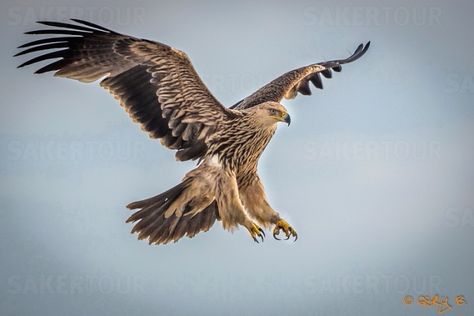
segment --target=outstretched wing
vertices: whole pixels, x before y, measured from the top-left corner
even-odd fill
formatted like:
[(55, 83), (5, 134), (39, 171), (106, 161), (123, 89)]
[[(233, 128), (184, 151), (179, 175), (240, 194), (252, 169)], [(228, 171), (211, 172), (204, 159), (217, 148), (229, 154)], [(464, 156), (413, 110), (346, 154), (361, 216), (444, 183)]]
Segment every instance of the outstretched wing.
[(36, 73), (55, 71), (55, 75), (85, 82), (92, 82), (102, 78), (100, 85), (109, 91), (120, 103), (134, 120), (153, 138), (159, 138), (162, 144), (169, 148), (178, 150), (175, 157), (179, 160), (196, 159), (202, 157), (206, 151), (205, 139), (213, 132), (220, 121), (233, 116), (232, 110), (225, 109), (214, 97), (202, 82), (185, 53), (164, 44), (120, 34), (89, 22), (73, 19), (77, 24), (43, 21), (37, 22), (54, 28), (32, 31), (25, 34), (43, 34), (62, 35), (38, 40), (23, 45), (18, 48), (27, 48), (14, 56), (54, 49), (53, 51), (36, 57), (23, 63), (20, 67), (47, 60), (59, 59), (37, 70)]
[(346, 59), (327, 61), (313, 64), (290, 71), (277, 78), (261, 88), (249, 96), (235, 104), (231, 108), (243, 109), (248, 108), (267, 101), (271, 101), (280, 102), (283, 98), (290, 99), (295, 98), (298, 92), (304, 95), (311, 95), (311, 91), (309, 83), (311, 81), (316, 88), (323, 89), (321, 74), (326, 78), (332, 78), (332, 71), (339, 72), (343, 69), (341, 65), (357, 60), (366, 53), (370, 45), (370, 41), (366, 45), (360, 44), (352, 55)]

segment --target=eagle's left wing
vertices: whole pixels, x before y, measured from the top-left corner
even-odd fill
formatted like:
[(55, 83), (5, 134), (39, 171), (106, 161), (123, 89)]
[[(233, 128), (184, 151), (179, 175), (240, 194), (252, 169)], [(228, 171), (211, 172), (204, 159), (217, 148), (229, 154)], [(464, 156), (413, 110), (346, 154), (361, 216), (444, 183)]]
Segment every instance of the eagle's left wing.
[(304, 95), (311, 95), (311, 91), (309, 83), (311, 81), (316, 88), (323, 89), (321, 74), (326, 78), (332, 78), (332, 70), (339, 73), (342, 69), (341, 65), (357, 60), (366, 53), (370, 45), (369, 41), (366, 45), (360, 44), (352, 55), (346, 59), (327, 61), (313, 64), (290, 71), (277, 78), (261, 88), (249, 96), (235, 104), (230, 108), (242, 109), (249, 108), (258, 104), (268, 101), (280, 102), (283, 98), (292, 99), (296, 96), (298, 92)]

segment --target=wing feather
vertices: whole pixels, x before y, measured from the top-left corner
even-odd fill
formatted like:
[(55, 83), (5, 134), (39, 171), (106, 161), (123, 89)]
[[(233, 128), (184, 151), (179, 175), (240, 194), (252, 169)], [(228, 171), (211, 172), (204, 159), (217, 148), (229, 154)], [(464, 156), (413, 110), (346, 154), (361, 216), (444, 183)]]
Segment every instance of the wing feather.
[(323, 89), (321, 74), (326, 78), (332, 78), (332, 71), (339, 72), (343, 69), (341, 65), (355, 61), (364, 55), (370, 46), (370, 41), (366, 45), (360, 44), (351, 56), (345, 59), (322, 62), (299, 68), (288, 72), (277, 78), (261, 88), (246, 98), (233, 105), (231, 108), (242, 109), (249, 108), (263, 102), (270, 101), (280, 102), (284, 98), (290, 99), (295, 98), (298, 92), (304, 95), (310, 95), (311, 91), (308, 83), (311, 82), (317, 89)]

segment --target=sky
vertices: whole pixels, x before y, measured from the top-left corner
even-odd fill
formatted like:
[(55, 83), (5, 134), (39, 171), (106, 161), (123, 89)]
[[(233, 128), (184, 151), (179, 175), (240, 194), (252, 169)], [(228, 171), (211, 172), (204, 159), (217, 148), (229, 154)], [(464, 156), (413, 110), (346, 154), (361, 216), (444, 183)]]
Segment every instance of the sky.
[[(470, 1), (238, 1), (107, 1), (8, 0), (0, 2), (1, 65), (0, 170), (0, 315), (327, 315), (435, 315), (437, 308), (405, 303), (405, 296), (435, 295), (448, 296), (451, 306), (450, 315), (473, 315), (474, 285), (474, 141), (474, 72), (472, 35), (474, 2)], [(293, 118), (290, 128), (282, 124), (261, 159), (258, 169), (271, 203), (299, 234), (298, 242), (275, 241), (268, 231), (265, 243), (255, 244), (243, 228), (231, 234), (223, 230), (218, 221), (209, 232), (165, 246), (151, 246), (132, 235), (125, 204), (157, 194), (177, 184), (194, 163), (176, 163), (172, 152), (146, 136), (127, 116), (114, 99), (96, 84), (85, 84), (48, 75), (33, 75), (34, 67), (15, 69), (25, 58), (13, 58), (17, 46), (34, 39), (22, 33), (35, 28), (34, 20), (67, 21), (70, 17), (88, 20), (123, 33), (163, 42), (186, 52), (206, 85), (224, 105), (231, 105), (286, 71), (311, 63), (350, 56), (358, 44), (370, 40), (372, 44), (366, 55), (323, 82), (324, 90), (313, 91), (313, 95), (283, 101)], [(463, 294), (468, 305), (456, 304), (455, 297)]]

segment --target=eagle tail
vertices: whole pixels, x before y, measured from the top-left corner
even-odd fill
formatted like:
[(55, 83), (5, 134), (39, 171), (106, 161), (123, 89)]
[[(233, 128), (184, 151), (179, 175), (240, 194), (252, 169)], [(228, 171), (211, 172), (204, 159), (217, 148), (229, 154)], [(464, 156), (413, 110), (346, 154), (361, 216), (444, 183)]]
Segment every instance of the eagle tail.
[(160, 194), (150, 198), (130, 203), (126, 208), (138, 210), (128, 218), (126, 222), (137, 222), (134, 226), (131, 232), (138, 233), (138, 239), (148, 239), (150, 244), (165, 244), (172, 241), (176, 242), (185, 235), (191, 238), (201, 231), (208, 231), (219, 217), (217, 210), (217, 205), (215, 201), (211, 203), (201, 211), (197, 212), (193, 212), (192, 199), (185, 204), (180, 206), (181, 213), (175, 212), (167, 215), (167, 211), (171, 205), (181, 197), (185, 196), (191, 184), (191, 179), (185, 179), (184, 181), (170, 189)]

